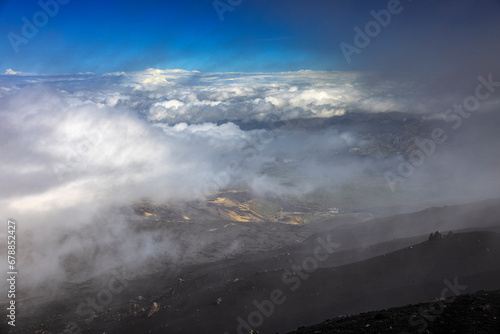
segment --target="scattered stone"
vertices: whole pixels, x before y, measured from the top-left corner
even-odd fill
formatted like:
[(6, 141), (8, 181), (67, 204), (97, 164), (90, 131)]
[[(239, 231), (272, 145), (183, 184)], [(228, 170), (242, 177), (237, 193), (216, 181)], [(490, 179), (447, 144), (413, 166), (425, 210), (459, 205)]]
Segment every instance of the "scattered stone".
[(431, 233), (428, 239), (428, 241), (432, 241), (434, 240), (441, 239), (443, 238), (442, 234), (438, 231), (434, 232), (436, 233)]
[(220, 296), (218, 299), (217, 297), (216, 304), (217, 306), (221, 304), (222, 300), (222, 299)]
[(158, 311), (159, 311), (159, 305), (155, 302), (154, 301), (150, 309), (147, 317), (149, 318), (150, 317), (155, 313)]

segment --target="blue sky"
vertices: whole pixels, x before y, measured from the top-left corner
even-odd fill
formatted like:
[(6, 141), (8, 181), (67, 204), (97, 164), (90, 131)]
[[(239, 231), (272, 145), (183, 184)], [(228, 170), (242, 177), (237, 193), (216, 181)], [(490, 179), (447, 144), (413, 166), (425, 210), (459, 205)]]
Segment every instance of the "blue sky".
[[(150, 68), (178, 68), (211, 72), (227, 71), (258, 72), (292, 71), (304, 69), (315, 70), (411, 70), (417, 64), (431, 72), (453, 65), (457, 67), (472, 63), (492, 63), (499, 58), (497, 36), (499, 31), (500, 3), (495, 0), (485, 0), (479, 5), (474, 1), (401, 0), (402, 13), (393, 16), (389, 25), (381, 30), (359, 54), (353, 54), (351, 64), (347, 63), (339, 46), (342, 41), (353, 44), (355, 26), (362, 27), (373, 18), (369, 12), (387, 9), (388, 1), (276, 0), (232, 0), (233, 6), (226, 0), (219, 1), (232, 7), (232, 11), (225, 11), (221, 22), (212, 0), (158, 1), (94, 1), (60, 0), (58, 11), (34, 36), (26, 39), (27, 43), (17, 45), (17, 54), (8, 36), (12, 33), (22, 37), (23, 17), (33, 23), (33, 19), (42, 9), (37, 0), (20, 1), (8, 0), (0, 3), (0, 71), (11, 68), (17, 71), (44, 73), (129, 71)], [(57, 0), (42, 0), (43, 3), (52, 3)]]

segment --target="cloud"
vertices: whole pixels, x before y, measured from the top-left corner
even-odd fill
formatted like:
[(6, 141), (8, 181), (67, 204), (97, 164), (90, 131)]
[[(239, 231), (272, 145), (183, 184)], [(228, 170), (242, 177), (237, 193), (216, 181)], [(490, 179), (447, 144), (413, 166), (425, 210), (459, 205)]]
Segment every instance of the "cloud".
[(106, 106), (123, 108), (145, 116), (150, 122), (174, 124), (181, 123), (198, 124), (207, 122), (220, 123), (231, 121), (239, 124), (275, 120), (287, 121), (295, 119), (324, 118), (341, 115), (351, 111), (372, 112), (392, 112), (431, 113), (442, 112), (454, 102), (462, 102), (465, 96), (461, 92), (443, 94), (439, 91), (429, 91), (425, 85), (407, 80), (382, 78), (373, 73), (347, 72), (328, 72), (306, 71), (274, 73), (201, 73), (196, 71), (148, 69), (143, 71), (110, 73), (102, 75), (96, 75), (91, 73), (69, 74), (55, 76), (13, 75), (3, 76), (3, 91), (8, 91), (29, 85), (43, 84), (68, 93), (72, 104), (93, 103), (100, 107)]
[[(213, 76), (183, 71), (148, 71), (139, 74), (102, 76), (83, 74), (55, 76), (10, 76), (1, 83), (6, 89), (1, 96), (0, 129), (2, 136), (0, 151), (2, 158), (1, 172), (0, 209), (8, 216), (17, 218), (26, 230), (35, 235), (23, 261), (25, 275), (37, 277), (32, 283), (40, 283), (55, 273), (65, 278), (69, 273), (62, 269), (66, 260), (79, 251), (91, 257), (100, 257), (92, 249), (98, 243), (105, 242), (116, 233), (121, 239), (131, 239), (132, 249), (154, 237), (146, 233), (133, 240), (125, 218), (118, 218), (107, 213), (111, 208), (125, 206), (144, 197), (160, 201), (180, 201), (200, 198), (219, 188), (245, 184), (256, 191), (288, 192), (293, 189), (281, 185), (282, 180), (265, 176), (262, 171), (276, 163), (276, 157), (298, 160), (311, 148), (318, 150), (336, 147), (344, 149), (352, 143), (348, 134), (320, 132), (312, 138), (307, 134), (279, 129), (244, 129), (227, 119), (250, 121), (267, 117), (265, 106), (258, 106), (252, 111), (256, 98), (278, 115), (278, 108), (296, 110), (297, 115), (305, 115), (304, 108), (324, 107), (330, 100), (326, 92), (315, 98), (311, 87), (293, 101), (293, 93), (300, 89), (283, 84), (261, 84), (251, 87), (243, 82), (269, 80), (266, 76), (238, 79), (228, 75), (215, 75), (225, 81), (240, 81), (224, 87)], [(95, 221), (98, 216), (103, 235), (89, 234), (88, 229), (97, 228)], [(138, 252), (130, 258), (147, 257), (152, 253)], [(265, 102), (267, 96), (284, 101), (282, 106), (274, 100)], [(115, 259), (117, 265), (125, 264), (129, 259)], [(302, 179), (312, 178), (304, 167)], [(97, 261), (92, 272), (105, 265)], [(124, 224), (117, 233), (113, 224)], [(294, 191), (301, 192), (300, 185), (299, 179)], [(161, 249), (171, 249), (161, 241)], [(280, 119), (289, 117), (281, 110)], [(45, 263), (46, 268), (42, 271), (38, 263)], [(173, 84), (165, 84), (165, 76)], [(49, 246), (61, 244), (55, 250)], [(288, 145), (296, 148), (290, 152)]]
[[(309, 71), (247, 74), (243, 73), (202, 73), (194, 71), (149, 69), (144, 71), (101, 75), (88, 73), (53, 76), (19, 75), (13, 74), (2, 77), (0, 128), (5, 139), (0, 149), (5, 161), (0, 178), (3, 184), (1, 202), (10, 209), (48, 211), (72, 207), (77, 203), (108, 202), (110, 192), (117, 193), (113, 197), (116, 203), (154, 194), (163, 200), (174, 198), (192, 198), (202, 184), (210, 183), (229, 166), (237, 165), (238, 174), (231, 175), (232, 180), (245, 180), (250, 184), (262, 179), (262, 166), (280, 157), (295, 161), (305, 160), (294, 169), (308, 176), (318, 163), (317, 158), (307, 152), (321, 155), (346, 152), (353, 147), (359, 148), (371, 144), (354, 133), (323, 130), (304, 132), (297, 129), (270, 129), (265, 127), (278, 122), (337, 116), (352, 111), (376, 113), (392, 111), (421, 112), (427, 120), (436, 119), (450, 104), (450, 98), (430, 96), (422, 100), (423, 93), (409, 83), (401, 87), (401, 82), (381, 81), (378, 86), (367, 85), (373, 81), (371, 74)], [(496, 100), (492, 98), (487, 105), (492, 109)], [(277, 185), (269, 181), (269, 189)], [(257, 157), (248, 162), (247, 156)]]
[(6, 75), (13, 75), (20, 74), (20, 72), (17, 72), (11, 69), (7, 69), (5, 72)]

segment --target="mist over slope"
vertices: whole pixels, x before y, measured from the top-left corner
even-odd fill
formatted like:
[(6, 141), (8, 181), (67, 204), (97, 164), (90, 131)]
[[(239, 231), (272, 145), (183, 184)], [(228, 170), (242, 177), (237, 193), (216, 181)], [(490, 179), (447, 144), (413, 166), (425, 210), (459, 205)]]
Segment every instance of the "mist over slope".
[[(181, 258), (173, 260), (164, 255), (146, 264), (163, 268), (158, 272), (143, 271), (134, 278), (120, 269), (83, 282), (74, 281), (61, 284), (55, 299), (46, 290), (33, 292), (28, 296), (20, 298), (20, 326), (15, 328), (14, 333), (34, 332), (41, 330), (56, 332), (67, 331), (131, 333), (149, 331), (153, 333), (214, 332), (245, 333), (252, 329), (264, 332), (285, 332), (329, 318), (397, 306), (426, 301), (425, 310), (432, 311), (433, 303), (446, 299), (446, 306), (468, 313), (467, 305), (455, 305), (455, 295), (499, 288), (499, 208), (497, 199), (463, 205), (432, 208), (417, 212), (361, 222), (353, 216), (340, 216), (300, 226), (272, 223), (246, 223), (230, 224), (220, 221), (199, 223), (173, 222), (163, 218), (158, 210), (159, 221), (149, 216), (147, 221), (135, 222), (135, 233), (146, 230), (155, 231), (157, 236), (169, 236), (190, 248), (201, 242), (208, 243), (205, 249), (193, 249), (191, 262)], [(390, 314), (400, 330), (418, 330), (428, 321), (429, 327), (434, 320), (419, 311), (412, 314)], [(234, 255), (224, 256), (220, 251), (235, 240), (241, 242)], [(274, 305), (269, 306), (272, 291), (281, 291), (282, 295)], [(428, 231), (436, 228), (442, 231), (439, 237), (429, 237)], [(148, 314), (155, 304), (154, 314)], [(499, 320), (489, 319), (496, 325)], [(433, 316), (442, 313), (430, 312)]]

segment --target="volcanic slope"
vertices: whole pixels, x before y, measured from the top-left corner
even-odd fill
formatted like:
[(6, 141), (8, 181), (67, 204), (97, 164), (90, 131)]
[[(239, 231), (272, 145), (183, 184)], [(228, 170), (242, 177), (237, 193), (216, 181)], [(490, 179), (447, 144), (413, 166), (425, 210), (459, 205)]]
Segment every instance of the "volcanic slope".
[[(283, 247), (271, 250), (267, 248), (247, 254), (243, 252), (232, 258), (205, 263), (166, 268), (162, 271), (129, 280), (126, 288), (104, 307), (96, 311), (91, 319), (75, 312), (78, 305), (98, 293), (102, 286), (76, 285), (64, 290), (64, 294), (50, 301), (26, 301), (19, 306), (24, 319), (13, 332), (25, 333), (40, 330), (48, 332), (61, 332), (74, 322), (85, 333), (208, 333), (212, 331), (234, 333), (240, 328), (258, 330), (263, 333), (292, 331), (301, 326), (314, 324), (337, 316), (407, 305), (442, 297), (443, 290), (448, 288), (446, 297), (453, 297), (450, 286), (455, 286), (460, 295), (482, 290), (500, 289), (500, 200), (491, 200), (471, 204), (428, 209), (415, 213), (388, 217), (362, 222), (347, 222), (335, 225), (333, 220), (298, 226), (283, 225), (299, 230), (304, 227), (309, 235), (299, 243), (287, 244)], [(246, 237), (258, 239), (262, 231), (247, 229)], [(429, 238), (429, 234), (439, 229), (445, 237)], [(321, 260), (314, 265), (315, 254), (321, 254)], [(269, 300), (280, 301), (270, 305)], [(409, 323), (408, 332), (414, 331)], [(455, 232), (448, 236), (449, 229)], [(231, 231), (239, 229), (237, 224)], [(227, 234), (227, 238), (238, 236)]]

